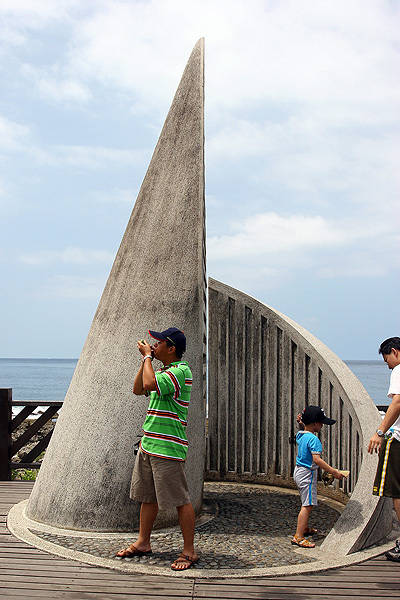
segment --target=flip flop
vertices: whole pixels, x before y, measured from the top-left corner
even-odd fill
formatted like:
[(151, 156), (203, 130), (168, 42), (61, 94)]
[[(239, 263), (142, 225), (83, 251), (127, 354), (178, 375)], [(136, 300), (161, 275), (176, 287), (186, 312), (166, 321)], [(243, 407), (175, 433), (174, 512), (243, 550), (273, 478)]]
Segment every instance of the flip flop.
[(117, 557), (124, 558), (129, 558), (135, 556), (144, 556), (148, 555), (152, 553), (152, 550), (146, 551), (142, 551), (138, 549), (132, 544), (125, 549), (121, 549), (116, 555)]
[(303, 548), (314, 548), (315, 544), (312, 542), (303, 537), (301, 538), (296, 537), (296, 535), (295, 535), (291, 542), (291, 544), (296, 545)]
[[(171, 569), (175, 571), (181, 571), (186, 570), (192, 567), (192, 565), (198, 562), (199, 558), (197, 555), (195, 558), (190, 558), (189, 556), (182, 554), (171, 564)], [(178, 565), (182, 565), (186, 562), (186, 566), (178, 567)]]

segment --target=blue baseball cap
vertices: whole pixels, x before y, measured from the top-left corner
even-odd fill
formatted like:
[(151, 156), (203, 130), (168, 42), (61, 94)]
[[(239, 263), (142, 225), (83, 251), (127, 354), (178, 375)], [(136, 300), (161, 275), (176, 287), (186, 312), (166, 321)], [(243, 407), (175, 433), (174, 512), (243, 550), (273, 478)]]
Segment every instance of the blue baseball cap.
[(158, 332), (150, 330), (147, 331), (152, 337), (160, 341), (169, 341), (176, 349), (178, 355), (182, 355), (186, 349), (186, 337), (182, 331), (174, 327), (171, 327), (166, 330), (162, 332)]

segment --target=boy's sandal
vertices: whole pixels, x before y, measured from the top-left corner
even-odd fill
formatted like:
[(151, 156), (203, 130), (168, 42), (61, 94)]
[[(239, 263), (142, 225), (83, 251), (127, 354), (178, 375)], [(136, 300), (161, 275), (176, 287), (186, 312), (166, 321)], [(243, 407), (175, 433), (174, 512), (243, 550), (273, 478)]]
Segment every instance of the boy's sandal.
[(303, 548), (313, 548), (315, 547), (315, 543), (311, 542), (305, 538), (304, 537), (300, 538), (299, 538), (295, 535), (291, 542), (291, 544), (296, 545)]
[(171, 569), (175, 571), (181, 571), (189, 569), (194, 563), (198, 562), (199, 558), (198, 556), (191, 558), (186, 555), (182, 554), (171, 564)]
[(318, 530), (311, 527), (309, 527), (304, 531), (304, 535), (316, 535), (318, 532)]

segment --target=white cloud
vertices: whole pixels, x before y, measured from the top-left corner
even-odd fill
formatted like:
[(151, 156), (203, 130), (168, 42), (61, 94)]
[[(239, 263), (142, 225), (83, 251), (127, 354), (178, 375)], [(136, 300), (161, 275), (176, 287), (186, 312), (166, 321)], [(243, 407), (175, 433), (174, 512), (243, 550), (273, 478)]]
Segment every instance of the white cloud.
[(143, 150), (124, 150), (116, 148), (95, 147), (85, 146), (55, 146), (54, 150), (56, 154), (56, 160), (72, 166), (77, 166), (81, 168), (98, 169), (110, 162), (112, 162), (126, 165), (141, 164), (147, 155)]
[(398, 247), (400, 243), (400, 232), (394, 231), (394, 227), (387, 227), (383, 229), (372, 231), (373, 225), (371, 222), (371, 228), (370, 235), (366, 237), (365, 242), (350, 246), (345, 253), (333, 253), (328, 260), (319, 263), (316, 267), (315, 271), (317, 276), (324, 279), (353, 278), (362, 278), (382, 280), (398, 270), (400, 266), (400, 256), (398, 253), (388, 256), (388, 248)]
[(13, 186), (8, 181), (4, 181), (0, 177), (0, 214), (3, 218), (5, 223), (5, 217), (7, 217), (15, 211), (17, 203), (13, 195)]
[(275, 213), (256, 214), (242, 222), (232, 224), (233, 234), (211, 237), (208, 242), (208, 256), (214, 260), (219, 260), (240, 258), (285, 253), (289, 254), (304, 248), (342, 246), (349, 241), (344, 232), (320, 216), (310, 217), (299, 215), (282, 216)]
[(4, 155), (19, 153), (34, 159), (39, 163), (62, 166), (80, 167), (80, 169), (99, 170), (111, 163), (127, 166), (144, 164), (149, 157), (149, 149), (138, 148), (124, 149), (119, 148), (84, 145), (52, 145), (48, 146), (35, 144), (32, 140), (30, 128), (10, 120), (4, 116), (0, 116), (0, 153)]
[[(0, 6), (0, 13), (3, 17), (3, 19), (7, 19), (16, 26), (23, 28), (40, 29), (52, 21), (68, 20), (75, 12), (77, 8), (82, 7), (82, 3), (78, 0), (57, 0), (57, 3), (52, 0), (36, 0), (33, 2), (30, 0), (2, 0)], [(102, 3), (96, 0), (86, 0), (85, 4), (87, 8), (93, 8), (97, 5), (100, 9)]]
[(79, 80), (82, 85), (93, 82), (134, 92), (139, 105), (165, 108), (184, 65), (185, 55), (200, 37), (205, 36), (207, 57), (207, 94), (211, 100), (211, 112), (218, 107), (224, 111), (264, 104), (284, 108), (305, 103), (315, 107), (325, 105), (334, 110), (351, 111), (352, 118), (362, 119), (376, 105), (386, 106), (388, 110), (374, 113), (381, 119), (394, 112), (400, 84), (393, 81), (399, 59), (395, 49), (398, 40), (399, 10), (389, 3), (367, 3), (363, 0), (329, 0), (325, 2), (318, 0), (284, 0), (277, 2), (230, 0), (202, 0), (150, 0), (143, 2), (106, 0), (81, 3), (75, 0), (30, 2), (5, 0), (0, 9), (6, 18), (14, 17), (14, 30), (25, 35), (26, 28), (44, 28), (52, 22), (61, 22), (70, 29), (67, 50), (61, 60), (55, 57), (53, 67), (62, 81)]
[[(0, 56), (5, 56), (9, 61), (9, 53), (16, 49), (34, 52), (44, 41), (34, 37), (36, 33), (45, 31), (48, 26), (55, 32), (55, 27), (63, 22), (65, 27), (72, 24), (74, 13), (81, 3), (77, 0), (41, 0), (15, 0), (0, 0), (0, 38), (2, 42), (0, 50)], [(91, 0), (86, 0), (85, 4), (88, 8), (93, 5)], [(14, 70), (17, 65), (13, 56), (11, 63)]]
[(207, 248), (210, 275), (233, 285), (236, 277), (238, 287), (242, 285), (245, 289), (268, 288), (280, 286), (300, 273), (307, 273), (306, 278), (314, 277), (326, 279), (341, 278), (382, 278), (387, 276), (391, 269), (396, 269), (400, 264), (400, 256), (394, 256), (388, 261), (386, 247), (397, 247), (400, 242), (400, 237), (395, 221), (390, 225), (384, 220), (373, 219), (360, 223), (358, 219), (337, 219), (328, 220), (320, 216), (288, 215), (279, 215), (275, 213), (264, 213), (231, 224), (229, 234), (209, 238)]
[(114, 258), (114, 254), (103, 250), (93, 250), (82, 248), (68, 247), (63, 250), (47, 250), (36, 253), (26, 254), (20, 254), (19, 261), (25, 264), (36, 266), (46, 266), (50, 264), (92, 265), (95, 264), (106, 265), (110, 265)]
[(55, 145), (47, 148), (32, 147), (28, 150), (37, 161), (42, 163), (60, 167), (64, 169), (72, 167), (82, 171), (89, 170), (99, 170), (105, 168), (111, 164), (123, 166), (142, 165), (148, 157), (148, 151), (141, 149), (129, 149), (109, 148), (98, 146)]
[[(270, 185), (280, 185), (292, 194), (292, 199), (296, 202), (296, 194), (309, 193), (305, 200), (309, 203), (316, 199), (320, 202), (326, 202), (329, 194), (346, 194), (346, 212), (354, 203), (374, 206), (379, 198), (386, 202), (391, 202), (393, 197), (397, 198), (400, 191), (400, 184), (398, 176), (398, 157), (400, 153), (400, 134), (398, 125), (393, 121), (393, 131), (387, 131), (365, 123), (365, 127), (358, 131), (354, 124), (343, 124), (343, 128), (331, 127), (329, 122), (299, 113), (278, 122), (258, 122), (232, 118), (230, 124), (215, 130), (210, 136), (207, 146), (207, 163), (214, 168), (224, 166), (228, 169), (247, 161), (249, 172), (261, 182)], [(250, 161), (256, 161), (257, 169), (252, 169)]]
[[(398, 11), (385, 10), (379, 5), (360, 1), (310, 2), (291, 1), (268, 4), (261, 2), (254, 3), (251, 10), (241, 2), (230, 2), (229, 36), (214, 41), (218, 49), (208, 67), (213, 86), (211, 91), (221, 105), (240, 106), (262, 101), (272, 102), (283, 108), (294, 104), (305, 103), (316, 106), (322, 103), (331, 106), (339, 103), (346, 108), (349, 104), (363, 114), (366, 106), (372, 106), (378, 98), (384, 101), (385, 95), (381, 90), (388, 86), (393, 91), (392, 81), (394, 62), (398, 64), (398, 58), (393, 51), (393, 45), (398, 39)], [(214, 42), (210, 39), (211, 53)]]
[(6, 54), (6, 48), (9, 46), (20, 46), (24, 44), (26, 40), (25, 36), (21, 32), (13, 30), (8, 27), (0, 27), (0, 39), (1, 43), (0, 50), (0, 55)]
[(87, 88), (79, 82), (70, 78), (62, 81), (61, 82), (55, 79), (42, 79), (39, 83), (39, 89), (42, 96), (50, 99), (59, 100), (70, 100), (82, 102), (86, 102), (91, 98), (91, 94)]
[(23, 148), (29, 135), (29, 129), (25, 126), (10, 120), (5, 117), (0, 116), (0, 151), (5, 153), (14, 152)]
[(90, 193), (90, 199), (96, 203), (103, 204), (128, 204), (133, 206), (136, 198), (138, 194), (138, 190), (126, 189), (115, 188), (111, 190), (97, 191)]
[(213, 278), (242, 291), (252, 294), (262, 291), (284, 287), (293, 280), (294, 276), (293, 270), (286, 268), (281, 265), (278, 266), (269, 264), (268, 261), (262, 260), (258, 258), (250, 263), (246, 260), (224, 261), (215, 261), (212, 256), (209, 261), (208, 274)]
[(39, 298), (62, 298), (85, 299), (100, 298), (104, 285), (104, 281), (99, 278), (61, 275), (57, 275), (48, 279), (47, 284), (33, 292), (32, 295)]
[(58, 102), (67, 102), (86, 103), (93, 97), (87, 85), (75, 78), (66, 76), (63, 72), (59, 73), (60, 69), (57, 65), (50, 68), (42, 67), (34, 67), (28, 64), (24, 64), (21, 68), (21, 73), (34, 83), (36, 89), (39, 96), (46, 100)]

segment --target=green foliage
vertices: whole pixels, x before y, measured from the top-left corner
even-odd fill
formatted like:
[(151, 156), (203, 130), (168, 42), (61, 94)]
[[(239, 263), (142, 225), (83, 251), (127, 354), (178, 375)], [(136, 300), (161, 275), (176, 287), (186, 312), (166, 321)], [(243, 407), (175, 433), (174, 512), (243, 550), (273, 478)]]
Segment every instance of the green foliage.
[(31, 481), (35, 481), (37, 477), (38, 471), (38, 469), (14, 469), (16, 470), (12, 470), (11, 479), (14, 480)]

